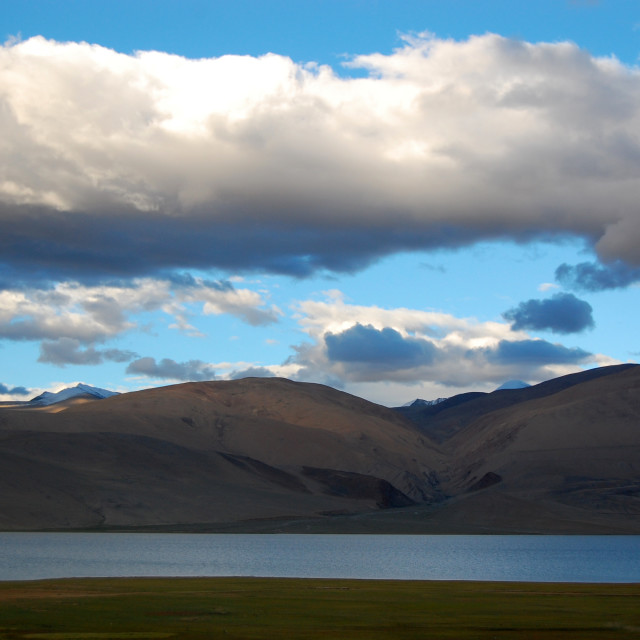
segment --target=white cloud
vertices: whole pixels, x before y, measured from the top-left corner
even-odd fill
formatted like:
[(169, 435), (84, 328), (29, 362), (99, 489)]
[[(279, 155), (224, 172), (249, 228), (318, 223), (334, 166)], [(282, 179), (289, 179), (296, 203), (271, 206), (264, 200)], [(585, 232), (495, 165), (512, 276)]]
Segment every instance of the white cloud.
[(489, 34), (460, 42), (425, 36), (410, 38), (394, 53), (355, 56), (351, 64), (369, 70), (368, 78), (342, 78), (326, 67), (302, 66), (278, 54), (193, 60), (158, 52), (142, 52), (129, 56), (94, 45), (55, 42), (37, 38), (0, 47), (0, 125), (3, 131), (0, 194), (0, 213), (6, 232), (1, 255), (14, 268), (35, 268), (33, 248), (47, 238), (49, 269), (117, 270), (138, 275), (163, 268), (213, 266), (304, 274), (319, 269), (354, 270), (379, 256), (399, 250), (463, 245), (490, 238), (526, 239), (544, 234), (574, 234), (592, 241), (602, 257), (640, 264), (637, 195), (640, 189), (640, 72), (609, 58), (595, 58), (571, 43), (532, 44)]
[(480, 347), (495, 343), (513, 334), (506, 323), (488, 322), (481, 323), (472, 318), (458, 318), (448, 313), (402, 308), (387, 309), (375, 306), (365, 306), (346, 303), (340, 292), (333, 290), (328, 292), (326, 300), (309, 300), (300, 302), (295, 311), (301, 327), (311, 336), (315, 338), (328, 332), (339, 333), (357, 324), (370, 325), (378, 329), (391, 328), (399, 332), (405, 337), (412, 336), (427, 339), (441, 339), (456, 344), (464, 344), (469, 347)]
[(533, 383), (581, 370), (585, 366), (612, 360), (598, 354), (590, 354), (576, 347), (571, 348), (531, 338), (525, 331), (513, 331), (506, 322), (480, 322), (473, 318), (458, 318), (445, 313), (402, 308), (386, 309), (348, 304), (334, 291), (326, 301), (306, 300), (297, 306), (297, 319), (310, 340), (295, 347), (296, 355), (290, 360), (301, 367), (295, 375), (297, 379), (318, 381), (368, 393), (377, 385), (380, 389), (378, 396), (394, 396), (399, 403), (399, 391), (408, 385), (443, 395), (451, 395), (466, 390), (492, 389), (508, 379), (517, 378)]
[[(70, 338), (79, 340), (85, 343), (101, 341), (132, 328), (134, 325), (123, 316), (122, 309), (132, 307), (131, 291), (127, 289), (119, 291), (122, 295), (117, 302), (113, 296), (113, 288), (107, 287), (90, 288), (67, 283), (61, 283), (51, 290), (8, 290), (0, 291), (0, 338), (19, 340), (32, 340)], [(146, 299), (144, 288), (138, 292), (139, 299)]]
[(230, 314), (254, 326), (275, 322), (282, 313), (274, 306), (267, 306), (262, 295), (246, 289), (237, 289), (230, 284), (209, 281), (184, 276), (176, 280), (135, 279), (128, 285), (106, 285), (90, 286), (67, 282), (48, 289), (0, 290), (0, 339), (42, 341), (41, 361), (57, 363), (98, 364), (104, 360), (124, 361), (126, 353), (118, 350), (97, 350), (93, 348), (81, 348), (104, 342), (124, 333), (140, 327), (135, 315), (161, 310), (175, 320), (168, 326), (182, 331), (191, 336), (204, 336), (201, 332), (187, 321), (194, 314)]

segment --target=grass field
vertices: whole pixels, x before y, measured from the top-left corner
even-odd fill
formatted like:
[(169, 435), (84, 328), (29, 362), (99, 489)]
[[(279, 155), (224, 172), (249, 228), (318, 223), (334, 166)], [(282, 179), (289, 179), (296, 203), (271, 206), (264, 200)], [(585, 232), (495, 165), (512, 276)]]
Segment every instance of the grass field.
[(0, 639), (82, 640), (188, 638), (262, 639), (441, 639), (540, 639), (640, 638), (640, 585), (531, 584), (527, 583), (386, 581), (294, 579), (223, 578), (138, 578), (134, 579), (74, 579), (0, 583)]

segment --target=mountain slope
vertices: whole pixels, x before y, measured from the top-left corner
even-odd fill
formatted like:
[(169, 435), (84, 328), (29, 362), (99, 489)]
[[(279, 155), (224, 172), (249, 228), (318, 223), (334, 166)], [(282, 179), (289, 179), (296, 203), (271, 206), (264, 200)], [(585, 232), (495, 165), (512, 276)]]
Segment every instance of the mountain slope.
[(512, 389), (499, 389), (491, 393), (472, 392), (457, 395), (431, 406), (400, 407), (393, 409), (410, 420), (420, 428), (424, 434), (439, 443), (444, 442), (482, 416), (505, 407), (514, 406), (533, 399), (547, 397), (573, 386), (638, 367), (632, 363), (593, 369), (552, 379), (534, 386)]
[[(640, 366), (624, 364), (562, 377), (531, 388), (456, 396), (429, 408), (432, 412), (418, 426), (394, 411), (324, 386), (271, 378), (184, 384), (120, 395), (82, 404), (65, 405), (57, 412), (0, 408), (0, 529), (149, 526), (199, 530), (457, 533), (501, 532), (570, 533), (640, 533)], [(426, 435), (439, 429), (442, 436), (439, 447)]]
[[(559, 379), (532, 394), (532, 398), (481, 415), (447, 441), (446, 448), (451, 457), (445, 490), (451, 495), (466, 496), (479, 492), (525, 504), (558, 508), (563, 505), (582, 512), (582, 517), (588, 519), (589, 513), (614, 520), (623, 518), (640, 524), (640, 366), (623, 366), (585, 376), (581, 374), (568, 380)], [(477, 497), (468, 499), (469, 504), (479, 501)]]
[(6, 409), (0, 412), (0, 449), (6, 462), (0, 470), (0, 526), (7, 528), (224, 522), (251, 518), (296, 517), (384, 508), (440, 499), (435, 468), (441, 465), (441, 455), (414, 427), (390, 410), (326, 387), (275, 379), (253, 379), (225, 382), (190, 383), (110, 397), (98, 402), (70, 406), (61, 412), (49, 413)]

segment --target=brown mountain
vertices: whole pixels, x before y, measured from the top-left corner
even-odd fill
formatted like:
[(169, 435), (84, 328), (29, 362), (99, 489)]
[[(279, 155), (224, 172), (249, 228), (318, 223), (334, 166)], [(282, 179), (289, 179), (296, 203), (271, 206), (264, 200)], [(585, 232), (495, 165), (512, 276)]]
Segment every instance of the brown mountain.
[[(586, 528), (640, 532), (640, 367), (632, 365), (606, 368), (565, 377), (513, 393), (520, 396), (520, 402), (510, 404), (499, 398), (496, 409), (483, 413), (442, 444), (450, 459), (445, 491), (458, 497), (454, 508), (469, 514), (483, 512), (482, 518), (488, 527), (497, 527), (499, 522), (523, 521), (531, 530), (539, 519), (543, 528), (551, 526), (543, 523), (550, 518), (556, 520), (555, 528), (573, 530), (580, 521)], [(557, 523), (562, 519), (568, 520), (565, 526)], [(521, 526), (514, 522), (510, 528)]]
[(637, 366), (632, 364), (623, 364), (614, 366), (602, 367), (564, 376), (543, 382), (537, 385), (524, 388), (497, 390), (491, 393), (472, 392), (456, 395), (434, 405), (425, 405), (399, 407), (394, 409), (423, 429), (424, 433), (437, 442), (444, 442), (460, 431), (486, 414), (535, 399), (541, 399), (555, 394), (567, 388), (592, 380), (618, 373)]
[[(324, 386), (272, 378), (183, 384), (47, 409), (0, 408), (0, 529), (153, 526), (190, 530), (432, 532), (597, 532), (640, 533), (640, 366), (626, 365), (583, 372), (527, 388), (451, 399), (430, 416), (411, 421), (397, 412)], [(427, 435), (436, 432), (438, 445)]]
[(238, 381), (191, 383), (137, 392), (51, 410), (5, 409), (0, 412), (0, 529), (210, 523), (275, 517), (298, 518), (330, 513), (350, 513), (441, 500), (434, 469), (442, 466), (442, 456), (413, 425), (391, 410), (321, 385), (296, 383), (281, 379), (250, 378)]

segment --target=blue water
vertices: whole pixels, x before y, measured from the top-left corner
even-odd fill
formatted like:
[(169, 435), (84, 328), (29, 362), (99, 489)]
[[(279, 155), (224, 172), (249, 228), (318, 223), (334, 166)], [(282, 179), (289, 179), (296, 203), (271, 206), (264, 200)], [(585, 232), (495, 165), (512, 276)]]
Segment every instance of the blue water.
[(640, 536), (557, 536), (305, 535), (66, 533), (0, 533), (0, 580), (23, 580), (64, 577), (149, 576), (235, 576), (445, 580), (484, 580), (562, 582), (640, 582)]

